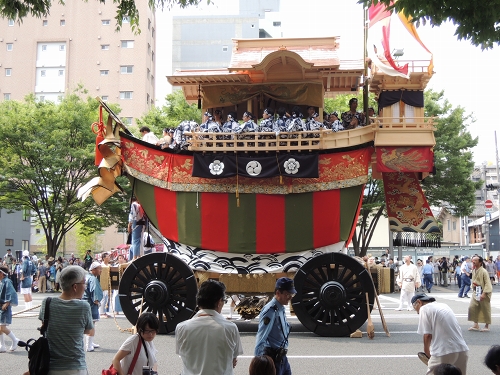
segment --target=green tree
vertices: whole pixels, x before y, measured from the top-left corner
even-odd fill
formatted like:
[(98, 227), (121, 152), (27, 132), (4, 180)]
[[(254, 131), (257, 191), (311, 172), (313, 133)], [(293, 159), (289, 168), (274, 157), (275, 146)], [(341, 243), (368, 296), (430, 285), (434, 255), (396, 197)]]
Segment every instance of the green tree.
[(424, 23), (428, 22), (433, 26), (438, 26), (449, 19), (457, 26), (455, 34), (459, 40), (470, 40), (472, 44), (479, 46), (483, 49), (488, 49), (500, 44), (500, 29), (499, 25), (500, 15), (500, 0), (480, 1), (458, 0), (400, 0), (396, 1), (390, 0), (358, 0), (358, 3), (368, 5), (380, 3), (384, 4), (390, 9), (394, 9), (398, 12), (402, 10), (405, 15), (413, 17), (414, 22), (426, 24)]
[(353, 248), (356, 256), (362, 256), (366, 255), (370, 243), (376, 227), (380, 219), (385, 213), (385, 198), (382, 180), (374, 180), (370, 175), (369, 180), (365, 187), (362, 206), (360, 212), (356, 229), (352, 239)]
[(91, 199), (81, 202), (77, 197), (77, 189), (96, 174), (97, 169), (94, 165), (95, 136), (89, 126), (98, 119), (98, 102), (90, 98), (83, 100), (76, 94), (71, 94), (62, 100), (60, 104), (49, 102), (38, 102), (33, 95), (27, 96), (24, 102), (12, 101), (4, 101), (0, 103), (0, 136), (3, 148), (0, 158), (0, 207), (13, 210), (30, 209), (34, 216), (36, 225), (40, 225), (44, 232), (49, 256), (55, 256), (65, 234), (81, 222), (83, 233), (94, 233), (113, 222), (126, 227), (128, 204), (123, 197), (115, 195), (99, 207)]
[(423, 180), (422, 185), (429, 203), (436, 206), (445, 206), (456, 215), (465, 216), (471, 214), (475, 206), (475, 191), (481, 187), (482, 181), (475, 182), (470, 179), (474, 166), (472, 148), (477, 145), (478, 139), (471, 136), (467, 129), (468, 125), (474, 122), (473, 116), (465, 114), (464, 108), (460, 107), (453, 108), (451, 104), (444, 97), (444, 91), (438, 92), (429, 90), (424, 93), (425, 97), (425, 117), (440, 116), (435, 123), (436, 129), (435, 133), (436, 143), (434, 150), (436, 174), (430, 176)]
[[(48, 0), (0, 0), (0, 17), (22, 21), (26, 16), (30, 15), (38, 18), (45, 17), (49, 14), (52, 2)], [(139, 24), (139, 13), (134, 0), (112, 0), (117, 7), (115, 19), (116, 19), (117, 30), (121, 29), (123, 19), (128, 17), (130, 21), (130, 27), (140, 33)], [(178, 4), (182, 8), (192, 5), (198, 5), (203, 0), (147, 0), (151, 9), (159, 9), (163, 10), (165, 7), (169, 9)], [(107, 2), (104, 0), (96, 0), (102, 3)], [(64, 4), (65, 0), (59, 0), (60, 3)], [(210, 4), (211, 0), (207, 0), (207, 4)]]
[(166, 104), (160, 108), (154, 107), (137, 121), (139, 128), (142, 126), (148, 126), (151, 130), (157, 134), (161, 134), (162, 128), (176, 128), (183, 120), (191, 120), (199, 123), (201, 120), (201, 110), (197, 108), (197, 104), (189, 104), (184, 97), (182, 90), (176, 90), (166, 96)]
[[(324, 103), (324, 110), (329, 114), (335, 111), (339, 114), (339, 119), (341, 114), (349, 110), (349, 100), (355, 96), (358, 100), (358, 106), (357, 110), (361, 112), (363, 111), (363, 96), (362, 92), (354, 92), (351, 94), (340, 94), (333, 98), (325, 98)], [(370, 92), (368, 107), (373, 107), (376, 112), (377, 104), (374, 94)]]

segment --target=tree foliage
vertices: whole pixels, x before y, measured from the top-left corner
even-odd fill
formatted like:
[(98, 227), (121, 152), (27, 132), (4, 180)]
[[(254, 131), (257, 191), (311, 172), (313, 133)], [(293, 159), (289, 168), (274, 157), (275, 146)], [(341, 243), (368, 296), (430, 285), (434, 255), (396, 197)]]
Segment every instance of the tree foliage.
[(74, 93), (61, 100), (60, 104), (49, 102), (38, 102), (33, 95), (27, 96), (24, 102), (12, 101), (4, 101), (0, 103), (0, 136), (3, 148), (0, 158), (0, 207), (15, 210), (27, 208), (33, 212), (35, 224), (41, 226), (45, 234), (48, 256), (55, 256), (65, 234), (80, 222), (84, 233), (92, 233), (114, 222), (126, 227), (128, 205), (122, 197), (112, 197), (99, 208), (91, 198), (82, 203), (77, 197), (77, 189), (97, 174), (94, 159), (95, 137), (89, 126), (98, 119), (98, 102), (90, 98), (84, 100)]
[(470, 40), (472, 44), (479, 46), (483, 49), (488, 49), (500, 44), (500, 0), (481, 1), (457, 0), (358, 0), (358, 3), (362, 3), (366, 5), (381, 3), (385, 4), (390, 9), (394, 9), (398, 12), (402, 10), (405, 15), (413, 17), (414, 22), (426, 24), (424, 23), (428, 22), (433, 26), (438, 26), (449, 19), (457, 26), (455, 34), (459, 40)]
[(365, 187), (362, 205), (358, 219), (357, 227), (352, 239), (353, 248), (356, 256), (362, 256), (366, 255), (370, 243), (376, 227), (380, 218), (385, 214), (385, 198), (382, 180), (371, 179), (371, 174), (369, 180)]
[[(354, 92), (351, 94), (340, 94), (333, 98), (326, 98), (324, 101), (324, 110), (329, 114), (336, 111), (340, 116), (342, 112), (345, 112), (349, 110), (349, 100), (355, 96), (358, 100), (358, 106), (357, 110), (361, 112), (363, 111), (363, 94), (360, 92)], [(370, 92), (368, 107), (374, 107), (376, 112), (377, 104), (374, 94)]]
[(201, 110), (197, 108), (197, 104), (189, 104), (184, 97), (182, 90), (176, 90), (166, 96), (166, 104), (160, 108), (156, 107), (153, 108), (137, 121), (139, 127), (144, 126), (148, 126), (151, 130), (157, 134), (161, 134), (162, 128), (176, 128), (182, 121), (189, 120), (199, 123), (202, 117)]
[[(0, 0), (0, 16), (10, 19), (21, 21), (27, 16), (30, 15), (38, 18), (45, 17), (49, 14), (52, 3), (50, 0)], [(124, 18), (129, 18), (131, 29), (140, 32), (139, 25), (139, 12), (136, 6), (135, 0), (112, 0), (117, 7), (115, 19), (118, 31), (121, 27)], [(170, 10), (174, 5), (178, 5), (182, 8), (192, 5), (198, 5), (203, 0), (148, 0), (148, 4), (151, 9), (159, 9), (163, 10), (165, 7)], [(59, 0), (59, 4), (65, 4), (65, 0)], [(106, 0), (96, 0), (104, 4)], [(210, 4), (211, 0), (207, 0), (207, 4)]]
[(447, 207), (455, 216), (466, 216), (473, 212), (475, 205), (475, 191), (481, 187), (481, 182), (475, 182), (470, 179), (474, 166), (472, 148), (477, 145), (478, 139), (471, 136), (467, 129), (468, 124), (475, 122), (472, 116), (465, 114), (464, 108), (460, 107), (453, 108), (451, 104), (444, 98), (444, 91), (436, 92), (428, 89), (425, 93), (425, 117), (439, 116), (439, 119), (435, 122), (436, 128), (435, 136), (436, 140), (436, 145), (434, 149), (436, 174), (430, 176), (423, 180), (422, 185), (428, 200), (431, 205)]

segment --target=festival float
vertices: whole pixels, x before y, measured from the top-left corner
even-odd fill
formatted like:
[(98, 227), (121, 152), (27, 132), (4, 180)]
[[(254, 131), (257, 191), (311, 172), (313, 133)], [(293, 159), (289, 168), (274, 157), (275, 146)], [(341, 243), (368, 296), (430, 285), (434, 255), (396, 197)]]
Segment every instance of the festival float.
[[(119, 294), (123, 311), (130, 322), (135, 322), (140, 312), (151, 311), (159, 317), (162, 333), (173, 332), (178, 323), (190, 318), (195, 310), (198, 283), (209, 278), (219, 279), (226, 284), (228, 293), (250, 295), (273, 293), (276, 278), (285, 276), (294, 278), (297, 291), (291, 302), (295, 315), (307, 329), (321, 336), (348, 336), (364, 324), (373, 306), (376, 294), (371, 274), (362, 262), (347, 255), (346, 249), (354, 233), (370, 170), (373, 178), (383, 179), (390, 226), (396, 238), (418, 242), (420, 246), (434, 246), (439, 229), (419, 184), (433, 169), (433, 148), (435, 144), (433, 119), (424, 117), (424, 90), (432, 74), (432, 59), (403, 65), (392, 60), (387, 39), (379, 39), (381, 55), (372, 52), (367, 60), (342, 60), (339, 36), (323, 38), (267, 39), (234, 39), (231, 63), (225, 70), (179, 71), (168, 77), (169, 83), (182, 89), (188, 102), (198, 102), (204, 111), (236, 112), (239, 119), (246, 110), (260, 115), (265, 108), (300, 106), (304, 113), (308, 106), (314, 106), (322, 114), (324, 98), (357, 90), (362, 81), (378, 99), (378, 116), (365, 126), (337, 132), (325, 129), (306, 132), (254, 133), (226, 136), (189, 129), (186, 149), (163, 149), (134, 137), (116, 115), (101, 100), (101, 106), (108, 114), (107, 125), (102, 118), (97, 162), (99, 175), (79, 190), (83, 200), (91, 194), (98, 205), (122, 189), (114, 182), (117, 176), (126, 175), (150, 221), (164, 239), (165, 251), (144, 256), (130, 263), (120, 277)], [(371, 26), (388, 21), (383, 12), (370, 11)], [(365, 73), (365, 61), (370, 67), (370, 76)]]

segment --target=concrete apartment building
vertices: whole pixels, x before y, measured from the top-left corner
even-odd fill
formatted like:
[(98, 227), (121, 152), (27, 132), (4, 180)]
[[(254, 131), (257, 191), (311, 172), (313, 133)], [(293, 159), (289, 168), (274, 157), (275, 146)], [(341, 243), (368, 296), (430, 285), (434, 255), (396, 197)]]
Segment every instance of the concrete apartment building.
[(120, 114), (126, 123), (133, 124), (135, 118), (141, 117), (154, 104), (155, 92), (154, 78), (155, 74), (156, 29), (155, 14), (149, 8), (146, 0), (137, 0), (136, 4), (140, 13), (140, 24), (141, 34), (135, 35), (125, 18), (121, 30), (116, 32), (115, 20), (116, 8), (111, 1), (105, 4), (94, 1), (72, 1), (62, 5), (53, 1), (50, 11), (50, 15), (45, 18), (26, 17), (21, 24), (9, 19), (0, 19), (0, 100), (22, 100), (28, 93), (34, 93), (39, 100), (50, 100), (56, 102), (66, 93), (71, 93), (80, 83), (86, 88), (90, 96), (100, 96), (106, 101), (119, 104), (122, 110)]

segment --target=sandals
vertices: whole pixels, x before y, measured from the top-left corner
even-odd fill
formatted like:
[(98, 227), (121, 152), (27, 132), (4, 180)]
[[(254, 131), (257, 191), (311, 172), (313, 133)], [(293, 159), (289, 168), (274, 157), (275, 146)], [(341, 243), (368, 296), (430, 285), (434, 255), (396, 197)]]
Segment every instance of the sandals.
[(474, 327), (474, 326), (467, 329), (470, 331), (479, 331), (480, 330), (479, 327)]
[(488, 328), (484, 328), (479, 331), (481, 332), (488, 332), (491, 330)]

